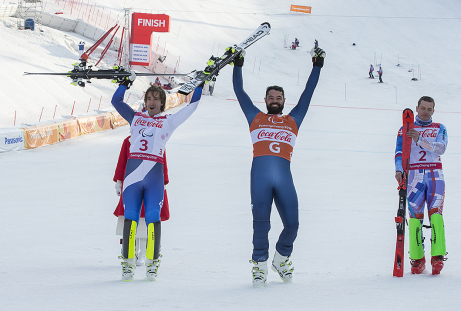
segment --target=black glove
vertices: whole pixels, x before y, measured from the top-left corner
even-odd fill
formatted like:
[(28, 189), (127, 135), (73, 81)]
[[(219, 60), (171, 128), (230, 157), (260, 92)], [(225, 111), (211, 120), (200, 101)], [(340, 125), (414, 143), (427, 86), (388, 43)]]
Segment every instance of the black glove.
[(234, 60), (233, 62), (235, 66), (239, 67), (243, 67), (244, 63), (244, 54), (243, 56), (241, 52)]
[(119, 85), (124, 85), (129, 89), (133, 83), (136, 78), (136, 75), (134, 71), (126, 71), (123, 67), (115, 66), (112, 68), (121, 72), (126, 72), (131, 74), (130, 76), (126, 77), (120, 77), (113, 80), (111, 81), (114, 83), (119, 83)]
[(120, 78), (119, 80), (119, 84), (121, 85), (125, 85), (127, 89), (129, 89), (133, 83), (136, 78), (136, 76), (134, 72), (131, 72), (133, 73), (129, 76), (124, 78)]
[[(244, 57), (246, 53), (245, 49), (242, 49), (238, 55), (236, 56), (231, 64), (239, 67), (243, 67), (244, 61)], [(224, 55), (232, 55), (236, 50), (236, 45), (228, 47), (224, 50), (226, 51)]]
[(313, 66), (322, 67), (323, 67), (324, 61), (325, 56), (326, 58), (326, 53), (322, 49), (317, 47), (318, 48), (312, 48), (310, 52), (310, 53), (312, 57)]

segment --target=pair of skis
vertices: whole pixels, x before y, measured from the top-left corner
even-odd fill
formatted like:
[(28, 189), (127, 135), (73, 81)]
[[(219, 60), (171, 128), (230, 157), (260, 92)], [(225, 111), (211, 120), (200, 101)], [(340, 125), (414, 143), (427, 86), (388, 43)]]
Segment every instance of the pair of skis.
[[(107, 79), (119, 81), (123, 81), (127, 77), (132, 75), (131, 71), (126, 70), (122, 67), (117, 66), (113, 69), (109, 69), (93, 70), (91, 65), (87, 67), (86, 59), (81, 59), (80, 63), (75, 63), (73, 70), (66, 73), (34, 73), (24, 72), (24, 75), (64, 75), (71, 78), (72, 82), (71, 84), (80, 86), (85, 87), (86, 83), (91, 83), (90, 79)], [(193, 72), (185, 74), (170, 74), (148, 73), (136, 73), (136, 76), (188, 76), (194, 73)]]
[[(191, 76), (192, 80), (184, 84), (179, 88), (178, 92), (185, 95), (189, 94), (197, 87), (212, 80), (224, 66), (233, 62), (236, 57), (241, 53), (243, 49), (246, 49), (261, 38), (269, 34), (271, 27), (269, 23), (265, 22), (260, 25), (254, 32), (239, 44), (235, 45), (228, 49), (223, 56), (219, 57), (212, 56), (208, 62), (206, 68), (202, 71), (196, 71), (186, 74), (169, 74), (147, 73), (136, 73), (136, 76)], [(72, 78), (72, 84), (84, 87), (86, 83), (91, 83), (91, 78), (100, 79), (109, 79), (118, 81), (122, 81), (127, 77), (131, 76), (132, 73), (122, 67), (113, 69), (93, 70), (90, 65), (87, 68), (86, 59), (81, 59), (81, 63), (75, 63), (72, 71), (65, 73), (33, 73), (25, 72), (24, 75), (64, 75)]]
[(407, 132), (411, 129), (413, 129), (414, 121), (414, 115), (412, 110), (407, 108), (403, 112), (403, 132), (402, 153), (403, 179), (400, 183), (398, 188), (399, 192), (399, 206), (396, 219), (395, 220), (397, 232), (397, 237), (395, 258), (393, 276), (398, 277), (403, 277), (404, 269), (404, 241), (405, 233), (406, 211), (407, 187), (408, 179), (407, 181), (411, 148), (412, 141), (411, 137), (407, 137)]
[(223, 56), (219, 57), (211, 57), (207, 64), (208, 66), (202, 71), (197, 72), (196, 76), (190, 81), (182, 86), (178, 91), (181, 94), (187, 95), (193, 91), (197, 87), (204, 83), (211, 81), (213, 77), (217, 76), (219, 72), (222, 68), (228, 64), (232, 63), (237, 56), (241, 53), (243, 49), (246, 49), (254, 43), (263, 37), (269, 34), (271, 27), (268, 22), (264, 22), (249, 36), (239, 44), (233, 46), (225, 52)]

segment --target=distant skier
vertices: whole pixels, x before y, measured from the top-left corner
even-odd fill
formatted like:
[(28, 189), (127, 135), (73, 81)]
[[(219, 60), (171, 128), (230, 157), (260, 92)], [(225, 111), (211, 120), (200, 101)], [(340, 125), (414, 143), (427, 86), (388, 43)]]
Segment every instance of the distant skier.
[(296, 47), (299, 47), (299, 41), (296, 37), (295, 40), (295, 42), (294, 40)]
[(379, 83), (383, 83), (382, 78), (383, 71), (381, 66), (380, 66), (378, 71), (379, 79)]
[(374, 79), (374, 75), (373, 74), (374, 68), (372, 64), (370, 65), (369, 74), (369, 78), (370, 78)]
[(129, 77), (120, 81), (120, 85), (115, 92), (112, 99), (112, 104), (119, 114), (130, 124), (131, 134), (131, 140), (130, 153), (128, 157), (122, 193), (125, 210), (124, 216), (125, 218), (123, 232), (123, 245), (122, 280), (131, 281), (136, 268), (135, 261), (135, 237), (132, 233), (136, 231), (140, 216), (141, 202), (145, 204), (145, 217), (148, 233), (146, 260), (146, 275), (148, 280), (156, 280), (160, 263), (160, 238), (161, 232), (160, 213), (164, 198), (164, 191), (163, 156), (166, 144), (177, 127), (187, 120), (196, 109), (201, 97), (202, 87), (197, 87), (189, 104), (173, 115), (160, 115), (165, 110), (166, 100), (166, 93), (160, 86), (152, 85), (145, 91), (144, 102), (148, 113), (136, 112), (123, 101), (126, 90), (130, 87), (136, 77), (135, 72)]
[(432, 274), (439, 274), (443, 267), (446, 253), (444, 223), (442, 215), (445, 195), (445, 183), (442, 167), (441, 156), (445, 153), (448, 141), (446, 128), (443, 124), (431, 122), (434, 111), (435, 103), (431, 97), (424, 96), (419, 99), (416, 109), (417, 114), (413, 129), (408, 131), (407, 136), (412, 138), (408, 176), (403, 176), (402, 157), (402, 128), (400, 128), (397, 139), (395, 154), (395, 179), (401, 184), (403, 177), (407, 177), (407, 197), (409, 205), (409, 243), (412, 274), (421, 274), (425, 269), (424, 240), (422, 232), (422, 225), (424, 218), (424, 206), (427, 205), (428, 215), (432, 229), (431, 242), (431, 256)]
[[(113, 214), (118, 218), (116, 230), (117, 235), (123, 236), (124, 212), (122, 190), (126, 167), (126, 165), (128, 158), (130, 146), (130, 135), (123, 142), (119, 156), (113, 180), (116, 184), (115, 185), (116, 193), (120, 198), (119, 202)], [(145, 261), (147, 244), (147, 229), (145, 219), (145, 208), (143, 203), (141, 210), (140, 218), (137, 229), (135, 245), (136, 261), (136, 265), (139, 266), (144, 265)], [(164, 200), (160, 215), (161, 221), (165, 221), (169, 219), (169, 207), (166, 189), (164, 191)], [(166, 152), (163, 157), (164, 161), (163, 174), (164, 172), (164, 185), (169, 184), (168, 172), (166, 160)]]
[(161, 82), (159, 78), (160, 77), (156, 77), (156, 79), (154, 83), (154, 85), (162, 86)]
[(315, 38), (314, 44), (314, 48), (318, 48), (318, 42)]
[(265, 285), (268, 270), (267, 265), (269, 254), (269, 246), (268, 233), (270, 229), (270, 218), (272, 203), (274, 201), (281, 218), (284, 228), (276, 245), (276, 250), (272, 264), (272, 269), (278, 273), (284, 282), (288, 282), (292, 280), (293, 267), (290, 258), (293, 248), (293, 244), (296, 238), (299, 224), (298, 217), (298, 200), (291, 173), (290, 164), (292, 154), (299, 128), (307, 112), (315, 88), (317, 84), (326, 53), (321, 48), (313, 48), (310, 52), (312, 57), (313, 68), (304, 90), (297, 104), (288, 115), (281, 115), (285, 102), (284, 89), (279, 86), (269, 86), (266, 90), (265, 98), (267, 113), (261, 112), (254, 104), (243, 88), (242, 68), (244, 61), (244, 52), (234, 61), (233, 78), (233, 87), (241, 108), (250, 127), (250, 133), (253, 144), (253, 159), (251, 171), (251, 202), (253, 218), (253, 248), (252, 261), (253, 285)]

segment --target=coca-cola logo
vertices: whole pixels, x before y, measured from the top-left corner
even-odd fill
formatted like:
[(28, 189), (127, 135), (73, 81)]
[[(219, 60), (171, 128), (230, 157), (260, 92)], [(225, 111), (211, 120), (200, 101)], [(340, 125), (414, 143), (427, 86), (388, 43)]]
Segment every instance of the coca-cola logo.
[(258, 133), (257, 138), (260, 139), (269, 139), (276, 140), (280, 141), (291, 142), (292, 137), (292, 133), (285, 131), (272, 132), (271, 130), (270, 132), (263, 130), (262, 130)]
[(138, 125), (142, 126), (151, 127), (162, 128), (163, 126), (163, 120), (150, 120), (148, 121), (144, 119), (140, 118), (139, 118), (135, 121), (134, 126), (138, 126)]
[(427, 137), (434, 137), (434, 139), (437, 135), (437, 129), (425, 129), (425, 130), (420, 132), (420, 136), (424, 138)]

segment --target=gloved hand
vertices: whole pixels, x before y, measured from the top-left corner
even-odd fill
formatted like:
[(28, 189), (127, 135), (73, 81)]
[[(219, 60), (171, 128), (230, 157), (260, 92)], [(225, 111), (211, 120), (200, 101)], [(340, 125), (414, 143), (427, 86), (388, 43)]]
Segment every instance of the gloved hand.
[(130, 88), (136, 78), (136, 75), (134, 71), (130, 71), (131, 75), (127, 77), (119, 79), (119, 84), (121, 85), (125, 85), (127, 88), (128, 89)]
[(123, 68), (125, 67), (114, 66), (113, 69), (117, 70), (120, 72), (127, 72), (131, 74), (131, 75), (127, 77), (123, 77), (112, 80), (112, 83), (118, 83), (121, 85), (125, 85), (128, 90), (133, 83), (136, 78), (136, 75), (134, 71), (127, 71)]
[(322, 67), (323, 67), (324, 61), (325, 56), (326, 58), (326, 52), (322, 50), (323, 49), (317, 47), (316, 49), (315, 47), (311, 49), (310, 53), (312, 58), (313, 66)]
[[(243, 67), (244, 59), (244, 57), (246, 53), (245, 49), (242, 49), (241, 51), (233, 61), (233, 62), (229, 64), (234, 65), (239, 67)], [(235, 44), (234, 46), (227, 47), (225, 50), (225, 55), (230, 55), (236, 52), (236, 48)]]
[(238, 67), (243, 67), (244, 61), (244, 57), (246, 53), (245, 49), (242, 49), (242, 50), (239, 54), (234, 60), (234, 65)]
[(117, 183), (115, 185), (116, 194), (117, 196), (121, 196), (122, 190), (122, 181), (118, 180), (117, 179)]

